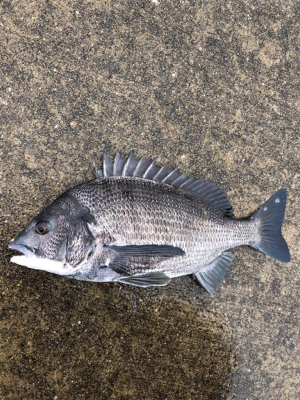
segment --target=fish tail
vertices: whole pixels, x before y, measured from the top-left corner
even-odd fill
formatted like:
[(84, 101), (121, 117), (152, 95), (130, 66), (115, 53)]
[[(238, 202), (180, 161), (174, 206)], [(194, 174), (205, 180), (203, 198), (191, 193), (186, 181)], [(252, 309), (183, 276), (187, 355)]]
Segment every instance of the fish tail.
[(251, 220), (255, 219), (260, 221), (259, 228), (259, 240), (252, 246), (255, 248), (279, 261), (286, 262), (290, 261), (290, 253), (286, 242), (281, 233), (282, 222), (283, 222), (286, 204), (286, 189), (280, 189), (258, 210), (250, 217)]

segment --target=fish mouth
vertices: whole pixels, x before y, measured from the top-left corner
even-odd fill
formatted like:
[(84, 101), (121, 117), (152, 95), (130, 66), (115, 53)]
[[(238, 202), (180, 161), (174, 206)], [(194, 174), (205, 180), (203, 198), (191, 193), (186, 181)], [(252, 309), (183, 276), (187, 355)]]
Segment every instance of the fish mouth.
[(46, 271), (60, 275), (70, 275), (74, 274), (74, 268), (71, 266), (67, 266), (62, 262), (37, 256), (36, 254), (37, 248), (28, 245), (18, 244), (13, 241), (7, 246), (11, 249), (16, 250), (24, 255), (13, 256), (10, 262), (33, 269)]
[(37, 249), (38, 248), (34, 248), (36, 247), (26, 245), (18, 244), (11, 242), (8, 247), (11, 249), (17, 250), (18, 251), (27, 257), (30, 257), (36, 253)]

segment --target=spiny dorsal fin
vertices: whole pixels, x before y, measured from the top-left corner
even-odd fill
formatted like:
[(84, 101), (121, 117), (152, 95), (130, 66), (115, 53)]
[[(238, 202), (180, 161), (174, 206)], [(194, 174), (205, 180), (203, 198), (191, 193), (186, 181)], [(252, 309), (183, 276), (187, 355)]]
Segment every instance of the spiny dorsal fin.
[(95, 172), (96, 178), (114, 176), (120, 176), (137, 177), (167, 184), (184, 190), (194, 195), (199, 198), (204, 202), (222, 211), (227, 216), (233, 216), (233, 209), (229, 200), (225, 192), (212, 182), (201, 179), (198, 180), (193, 177), (189, 177), (185, 174), (180, 172), (177, 166), (174, 170), (169, 169), (169, 164), (167, 163), (161, 168), (155, 165), (155, 159), (151, 162), (144, 156), (140, 159), (137, 158), (132, 150), (127, 159), (122, 157), (118, 151), (117, 151), (113, 162), (104, 152), (103, 161), (103, 169), (97, 169), (95, 166)]

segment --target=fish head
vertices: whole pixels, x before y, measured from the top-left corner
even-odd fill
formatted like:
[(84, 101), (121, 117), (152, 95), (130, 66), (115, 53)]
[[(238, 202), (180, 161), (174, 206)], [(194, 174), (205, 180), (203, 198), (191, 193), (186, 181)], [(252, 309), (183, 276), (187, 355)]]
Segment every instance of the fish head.
[(89, 228), (90, 224), (94, 224), (95, 220), (88, 207), (84, 206), (72, 195), (66, 192), (47, 207), (39, 214), (31, 220), (28, 224), (16, 237), (9, 245), (9, 248), (22, 252), (23, 256), (16, 256), (12, 257), (11, 261), (17, 264), (62, 275), (71, 275), (78, 270), (93, 251), (95, 244), (95, 239)]

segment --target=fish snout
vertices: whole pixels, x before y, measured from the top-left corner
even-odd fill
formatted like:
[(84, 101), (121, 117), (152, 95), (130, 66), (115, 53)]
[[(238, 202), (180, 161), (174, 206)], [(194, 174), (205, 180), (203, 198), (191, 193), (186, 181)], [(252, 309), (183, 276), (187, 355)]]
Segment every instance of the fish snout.
[(11, 249), (19, 251), (21, 253), (27, 257), (31, 257), (32, 255), (36, 253), (37, 249), (35, 247), (21, 244), (18, 244), (14, 241), (12, 241), (9, 245), (8, 247)]

